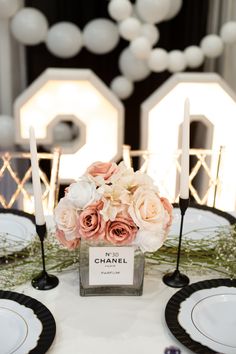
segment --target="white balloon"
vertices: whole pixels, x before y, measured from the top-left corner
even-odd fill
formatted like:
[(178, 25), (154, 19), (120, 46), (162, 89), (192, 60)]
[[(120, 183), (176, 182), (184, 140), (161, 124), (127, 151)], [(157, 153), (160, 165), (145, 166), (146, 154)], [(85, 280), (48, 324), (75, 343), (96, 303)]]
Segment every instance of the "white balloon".
[(111, 0), (109, 3), (108, 8), (108, 12), (113, 19), (117, 21), (119, 21), (123, 20), (127, 18), (131, 15), (132, 11), (132, 6), (129, 0)]
[(155, 25), (146, 23), (141, 26), (141, 31), (140, 33), (141, 35), (146, 37), (150, 42), (150, 43), (152, 46), (156, 44), (158, 41), (160, 37), (160, 34), (158, 29)]
[(48, 32), (46, 40), (46, 45), (49, 51), (56, 56), (63, 58), (69, 58), (75, 56), (79, 52), (83, 45), (82, 38), (82, 34), (79, 28), (75, 24), (68, 22), (59, 22), (51, 27)]
[(11, 22), (11, 30), (13, 35), (17, 40), (23, 44), (28, 45), (35, 45), (45, 40), (47, 33), (48, 27), (48, 23), (46, 18), (39, 10), (32, 8), (23, 8), (14, 16)]
[(165, 20), (169, 20), (173, 18), (177, 15), (180, 10), (182, 6), (183, 0), (172, 0), (170, 1), (170, 5), (167, 15), (165, 16)]
[(0, 146), (6, 149), (10, 147), (14, 144), (14, 132), (15, 134), (14, 127), (14, 119), (10, 116), (4, 115), (0, 115)]
[(220, 35), (224, 43), (232, 43), (236, 42), (236, 22), (234, 21), (230, 21), (226, 23), (222, 26), (222, 27), (220, 31)]
[(168, 57), (168, 70), (171, 72), (180, 72), (184, 70), (185, 70), (187, 63), (184, 53), (179, 50), (173, 50), (169, 52)]
[(143, 21), (150, 23), (158, 23), (165, 19), (165, 17), (168, 13), (170, 6), (170, 0), (137, 0), (137, 5), (136, 7), (139, 15)]
[(205, 56), (209, 58), (215, 58), (221, 55), (223, 51), (223, 43), (222, 39), (218, 36), (214, 34), (212, 34), (205, 36), (201, 41), (200, 46)]
[(54, 143), (69, 142), (72, 140), (72, 130), (70, 126), (67, 123), (63, 122), (59, 122), (54, 128), (53, 133), (53, 137)]
[(145, 61), (135, 58), (129, 48), (125, 48), (121, 54), (119, 58), (119, 63), (118, 63), (121, 73), (130, 80), (133, 81), (140, 81), (144, 79), (149, 76), (150, 72), (150, 70), (147, 65)]
[(143, 21), (140, 16), (137, 9), (137, 2), (134, 2), (132, 7), (133, 7), (131, 16), (129, 16), (137, 19), (142, 23)]
[(127, 40), (130, 41), (134, 39), (138, 36), (139, 36), (141, 29), (141, 24), (139, 20), (133, 17), (130, 17), (120, 22), (119, 27), (119, 32), (121, 36), (122, 37)]
[(134, 87), (133, 83), (125, 77), (123, 76), (117, 76), (117, 77), (113, 79), (110, 86), (112, 91), (121, 99), (125, 99), (131, 96), (132, 92), (133, 94)]
[(16, 12), (21, 6), (21, 1), (19, 0), (0, 0), (0, 19), (7, 19), (13, 16)]
[(149, 68), (154, 72), (161, 72), (167, 69), (168, 63), (168, 55), (167, 51), (161, 48), (156, 48), (152, 50), (149, 56), (148, 63)]
[(147, 38), (142, 36), (143, 37), (138, 37), (131, 41), (130, 45), (130, 49), (132, 53), (136, 58), (141, 59), (143, 60), (148, 58), (150, 54), (151, 50), (151, 45), (148, 39)]
[(84, 43), (85, 47), (90, 51), (95, 54), (104, 54), (109, 52), (113, 50), (118, 43), (119, 39), (118, 26), (113, 22), (107, 19), (99, 18), (101, 19), (96, 19), (91, 21), (87, 23), (83, 31), (83, 35)]
[(184, 54), (187, 62), (187, 66), (191, 68), (196, 68), (203, 64), (204, 59), (204, 55), (202, 49), (197, 46), (193, 46), (195, 45), (187, 47), (184, 51)]

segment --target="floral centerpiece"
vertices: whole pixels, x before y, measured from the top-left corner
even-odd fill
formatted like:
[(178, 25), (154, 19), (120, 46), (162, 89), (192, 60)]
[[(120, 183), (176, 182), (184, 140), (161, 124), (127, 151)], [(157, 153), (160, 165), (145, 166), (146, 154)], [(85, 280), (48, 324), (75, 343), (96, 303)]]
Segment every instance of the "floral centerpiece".
[(167, 236), (172, 220), (172, 206), (167, 199), (160, 196), (157, 188), (150, 177), (138, 171), (134, 172), (133, 168), (127, 168), (122, 161), (119, 165), (113, 162), (106, 163), (100, 162), (95, 162), (87, 169), (86, 173), (68, 187), (65, 191), (65, 195), (59, 202), (55, 210), (55, 220), (57, 228), (56, 236), (63, 245), (70, 249), (78, 248), (81, 239), (89, 240), (94, 242), (103, 241), (117, 246), (130, 245), (136, 245), (144, 252), (150, 252), (155, 251), (161, 247)]
[(65, 195), (59, 202), (55, 210), (55, 219), (57, 227), (56, 236), (63, 245), (70, 249), (80, 248), (80, 296), (101, 295), (141, 295), (143, 288), (144, 269), (145, 261), (144, 253), (155, 251), (161, 247), (167, 236), (172, 220), (172, 207), (166, 198), (160, 197), (158, 190), (150, 176), (126, 167), (122, 161), (119, 165), (111, 163), (96, 162), (87, 169), (86, 173), (68, 187), (65, 191)]

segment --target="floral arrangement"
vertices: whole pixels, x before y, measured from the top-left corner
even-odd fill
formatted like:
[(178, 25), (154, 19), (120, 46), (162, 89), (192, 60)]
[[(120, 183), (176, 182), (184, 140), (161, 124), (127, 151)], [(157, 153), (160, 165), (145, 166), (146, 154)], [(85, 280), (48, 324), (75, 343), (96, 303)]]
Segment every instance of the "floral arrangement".
[(68, 187), (66, 188), (64, 197), (60, 199), (54, 213), (57, 230), (55, 235), (61, 243), (69, 249), (74, 249), (78, 247), (81, 238), (93, 241), (102, 241), (116, 245), (138, 245), (143, 252), (153, 252), (160, 248), (165, 240), (172, 222), (172, 206), (166, 198), (160, 197), (158, 190), (149, 176), (138, 171), (134, 172), (133, 168), (127, 168), (122, 161), (119, 165), (115, 163), (96, 162), (87, 169), (86, 173)]

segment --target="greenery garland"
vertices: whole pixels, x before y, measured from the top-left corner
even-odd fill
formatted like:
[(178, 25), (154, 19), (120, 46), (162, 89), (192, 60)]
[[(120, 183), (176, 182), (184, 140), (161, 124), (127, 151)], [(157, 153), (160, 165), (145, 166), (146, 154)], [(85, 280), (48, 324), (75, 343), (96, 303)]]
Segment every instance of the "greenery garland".
[[(200, 272), (206, 274), (211, 271), (215, 271), (223, 274), (228, 277), (232, 278), (236, 277), (236, 226), (234, 226), (220, 227), (211, 231), (210, 228), (199, 229), (190, 232), (192, 234), (197, 233), (208, 235), (199, 239), (187, 238), (188, 234), (183, 235), (180, 267), (188, 271)], [(38, 237), (34, 238), (30, 245), (21, 251), (10, 255), (8, 254), (7, 239), (6, 235), (0, 235), (0, 248), (2, 257), (0, 259), (0, 288), (5, 290), (10, 289), (29, 281), (42, 270), (41, 247)], [(54, 235), (53, 229), (48, 235), (44, 243), (46, 267), (49, 272), (60, 272), (66, 269), (78, 269), (79, 257), (79, 249), (70, 251), (59, 244)], [(150, 263), (168, 265), (174, 266), (176, 261), (178, 242), (178, 236), (170, 236), (159, 250), (155, 252), (146, 254), (147, 268)]]
[[(198, 239), (187, 238), (187, 234), (183, 235), (181, 251), (180, 266), (188, 271), (192, 271), (205, 274), (209, 272), (214, 271), (221, 273), (228, 277), (233, 278), (236, 276), (236, 225), (231, 225), (233, 226), (219, 227), (211, 231), (211, 228), (198, 229), (190, 232), (191, 234), (198, 233), (205, 233), (209, 235)], [(151, 254), (147, 254), (146, 258), (154, 261), (159, 264), (175, 264), (176, 262), (178, 242), (178, 237), (168, 238), (161, 249)]]

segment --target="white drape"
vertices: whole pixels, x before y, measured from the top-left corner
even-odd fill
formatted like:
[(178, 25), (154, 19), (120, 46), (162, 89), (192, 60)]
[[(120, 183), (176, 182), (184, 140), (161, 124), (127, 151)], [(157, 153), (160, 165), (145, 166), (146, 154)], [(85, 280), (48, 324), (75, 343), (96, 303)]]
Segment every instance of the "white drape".
[[(224, 79), (232, 89), (236, 92), (236, 43), (234, 44), (225, 44), (224, 49), (223, 55), (219, 59), (213, 60), (207, 60), (205, 64), (205, 71), (211, 71), (218, 72)], [(207, 32), (217, 34), (219, 35), (220, 29), (225, 22), (232, 21), (236, 21), (236, 0), (209, 0), (209, 6), (208, 25)]]

